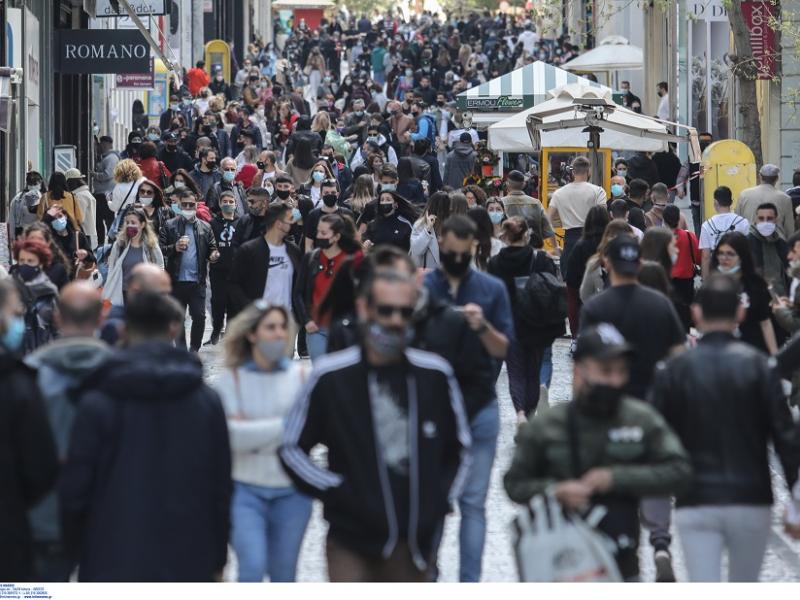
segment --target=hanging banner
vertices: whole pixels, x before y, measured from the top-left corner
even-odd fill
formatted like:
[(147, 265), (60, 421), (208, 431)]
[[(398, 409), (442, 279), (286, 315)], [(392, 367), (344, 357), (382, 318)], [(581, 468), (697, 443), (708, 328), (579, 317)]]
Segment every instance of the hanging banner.
[(769, 0), (746, 0), (741, 3), (741, 7), (745, 23), (750, 33), (750, 42), (752, 54), (758, 71), (758, 80), (770, 80), (774, 78), (777, 72), (776, 65), (777, 48), (775, 31), (772, 25), (773, 21), (779, 19), (778, 8)]
[(145, 73), (151, 68), (150, 47), (142, 34), (137, 30), (54, 30), (54, 55), (55, 71), (63, 73)]

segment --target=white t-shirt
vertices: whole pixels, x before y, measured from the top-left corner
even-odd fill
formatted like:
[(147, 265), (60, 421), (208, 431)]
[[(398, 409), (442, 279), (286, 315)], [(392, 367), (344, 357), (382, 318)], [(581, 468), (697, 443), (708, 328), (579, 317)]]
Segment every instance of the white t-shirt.
[(286, 245), (276, 246), (268, 244), (270, 255), (270, 262), (268, 268), (267, 282), (263, 294), (263, 299), (270, 304), (279, 305), (291, 310), (291, 296), (292, 288), (293, 266), (287, 252)]
[(607, 199), (604, 189), (588, 182), (571, 182), (555, 191), (551, 197), (550, 206), (556, 208), (564, 229), (582, 228), (589, 210), (595, 206), (605, 206)]
[(321, 187), (311, 186), (309, 191), (310, 193), (310, 197), (313, 203), (313, 207), (316, 208), (320, 207), (321, 203)]
[(732, 230), (747, 235), (749, 231), (749, 224), (748, 220), (734, 213), (721, 213), (712, 216), (702, 224), (700, 237), (698, 246), (700, 250), (712, 250), (716, 248), (719, 239), (726, 233)]

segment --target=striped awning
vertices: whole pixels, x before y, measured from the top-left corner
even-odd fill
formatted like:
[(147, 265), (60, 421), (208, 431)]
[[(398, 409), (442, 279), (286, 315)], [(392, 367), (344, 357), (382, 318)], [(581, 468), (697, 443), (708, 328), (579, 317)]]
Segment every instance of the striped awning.
[(571, 83), (580, 83), (599, 88), (610, 89), (606, 87), (542, 61), (536, 61), (530, 64), (480, 85), (469, 89), (459, 94), (456, 99), (458, 109), (476, 113), (487, 112), (518, 112), (534, 106), (548, 99), (547, 91)]

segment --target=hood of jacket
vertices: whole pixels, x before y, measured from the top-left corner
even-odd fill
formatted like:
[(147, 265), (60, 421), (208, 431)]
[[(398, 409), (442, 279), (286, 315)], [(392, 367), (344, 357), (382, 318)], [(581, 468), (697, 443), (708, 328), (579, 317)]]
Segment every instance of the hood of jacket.
[(501, 249), (498, 254), (498, 259), (507, 265), (509, 271), (515, 272), (519, 270), (529, 270), (532, 256), (531, 246), (506, 246)]
[(474, 149), (470, 144), (464, 144), (460, 142), (455, 142), (453, 152), (459, 157), (464, 159), (472, 157), (475, 154)]
[(108, 357), (111, 353), (111, 349), (103, 342), (94, 338), (84, 337), (67, 337), (55, 341), (43, 346), (25, 358), (25, 363), (31, 367), (37, 369), (43, 366), (49, 366), (59, 371), (67, 373), (75, 377), (80, 378), (99, 367)]
[(166, 402), (180, 400), (195, 391), (203, 385), (203, 367), (198, 357), (166, 342), (153, 341), (139, 343), (132, 347), (112, 354), (96, 378), (93, 378), (93, 389), (113, 397), (135, 402)]

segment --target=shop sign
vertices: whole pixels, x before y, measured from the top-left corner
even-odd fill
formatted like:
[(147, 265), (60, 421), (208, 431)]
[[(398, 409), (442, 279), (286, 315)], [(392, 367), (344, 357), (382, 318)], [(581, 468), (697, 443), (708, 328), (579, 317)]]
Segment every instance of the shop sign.
[(748, 0), (742, 2), (741, 6), (745, 23), (750, 33), (750, 45), (753, 58), (758, 71), (758, 80), (772, 80), (776, 74), (776, 60), (777, 48), (775, 31), (772, 24), (778, 19), (778, 9), (770, 0), (752, 1)]
[(55, 70), (62, 73), (135, 73), (140, 74), (148, 71), (151, 61), (149, 45), (139, 30), (55, 30), (54, 58)]
[(512, 109), (522, 109), (524, 101), (522, 97), (501, 96), (493, 98), (481, 97), (472, 97), (466, 96), (466, 108), (475, 110), (484, 111)]

